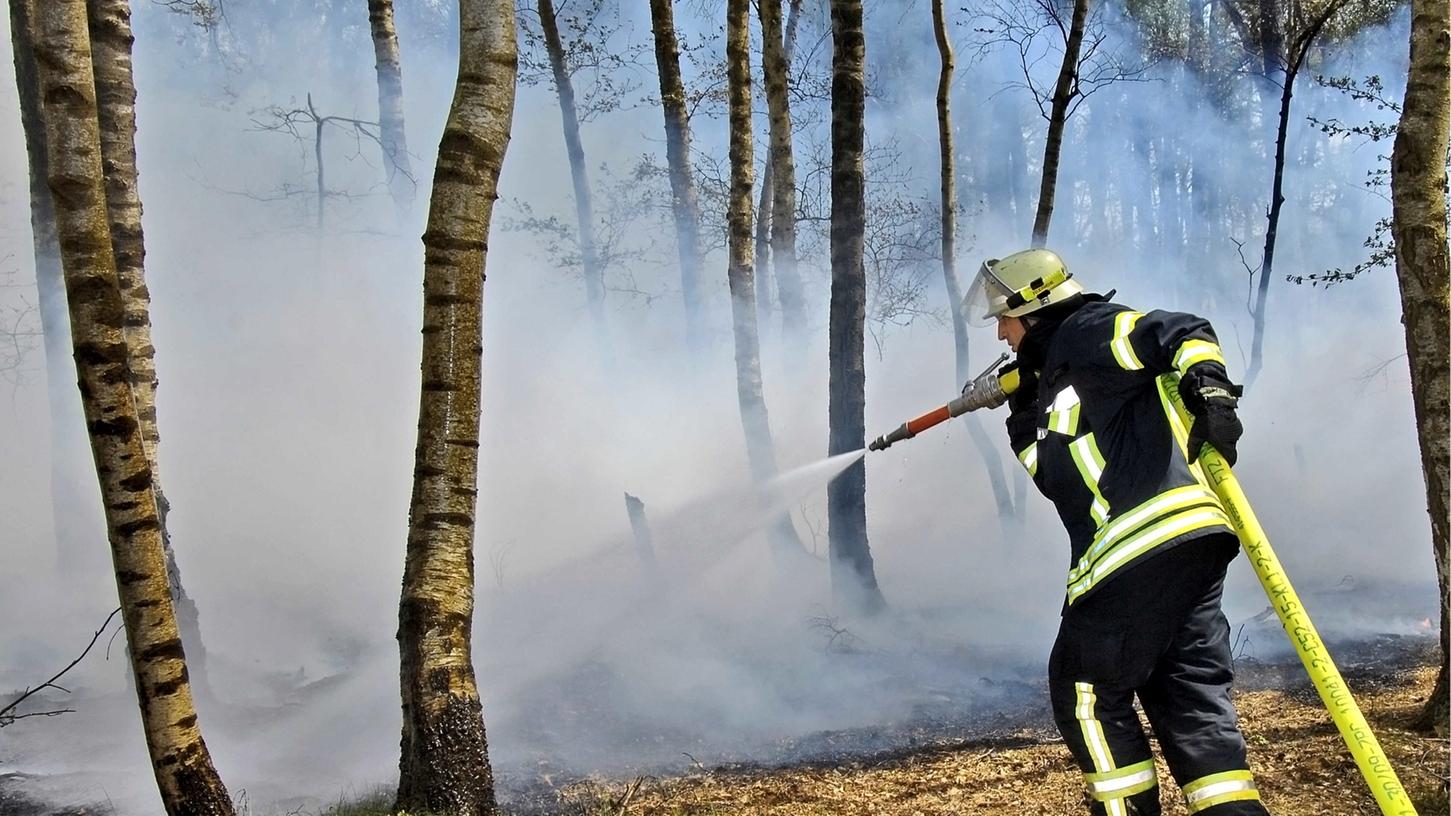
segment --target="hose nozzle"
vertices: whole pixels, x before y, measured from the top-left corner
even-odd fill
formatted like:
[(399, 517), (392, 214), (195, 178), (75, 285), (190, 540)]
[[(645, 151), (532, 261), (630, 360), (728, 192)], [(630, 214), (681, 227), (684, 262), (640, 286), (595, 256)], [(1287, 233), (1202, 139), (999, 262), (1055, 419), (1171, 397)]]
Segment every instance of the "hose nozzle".
[(981, 374), (965, 386), (960, 397), (928, 413), (908, 421), (889, 433), (878, 437), (868, 445), (870, 451), (884, 450), (896, 442), (912, 438), (919, 433), (948, 419), (971, 411), (994, 408), (1005, 403), (1009, 394), (1017, 390), (1020, 382), (1018, 371), (1013, 369), (999, 375), (996, 370), (999, 365), (1008, 359), (1005, 353)]

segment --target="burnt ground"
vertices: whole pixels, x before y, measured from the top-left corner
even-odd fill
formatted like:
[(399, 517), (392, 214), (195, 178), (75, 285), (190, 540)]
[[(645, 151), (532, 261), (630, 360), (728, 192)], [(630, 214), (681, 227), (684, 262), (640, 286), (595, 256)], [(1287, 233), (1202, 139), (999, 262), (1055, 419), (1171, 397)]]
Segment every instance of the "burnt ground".
[[(705, 769), (674, 777), (580, 781), (556, 786), (535, 786), (512, 804), (515, 813), (656, 816), (711, 816), (771, 814), (786, 816), (922, 816), (926, 814), (1006, 814), (1044, 816), (1083, 813), (1081, 779), (1048, 716), (1045, 693), (1016, 712), (998, 713), (977, 737), (934, 742), (929, 724), (918, 725), (911, 734), (896, 734), (908, 747), (859, 755), (853, 748), (885, 739), (881, 733), (818, 735), (818, 740), (837, 745), (842, 757), (770, 766), (741, 764)], [(1254, 770), (1267, 807), (1277, 816), (1343, 816), (1380, 813), (1335, 728), (1297, 662), (1239, 661), (1237, 700)], [(1411, 728), (1435, 681), (1436, 648), (1433, 639), (1384, 636), (1355, 643), (1333, 644), (1343, 674), (1422, 816), (1448, 813), (1448, 740), (1416, 733)], [(1166, 768), (1160, 763), (1161, 794), (1167, 816), (1187, 813)]]
[[(1052, 724), (1043, 685), (1012, 680), (1001, 692), (999, 703), (969, 717), (948, 705), (923, 707), (896, 724), (877, 728), (820, 732), (750, 751), (756, 762), (694, 762), (690, 742), (656, 734), (655, 740), (679, 745), (687, 763), (641, 771), (589, 778), (537, 763), (497, 769), (505, 811), (513, 816), (721, 816), (732, 814), (778, 814), (782, 816), (914, 816), (930, 814), (1015, 814), (1041, 816), (1083, 813), (1081, 780)], [(1337, 816), (1379, 813), (1354, 764), (1298, 663), (1289, 657), (1263, 661), (1242, 658), (1237, 662), (1237, 699), (1250, 749), (1250, 760), (1269, 809), (1277, 816)], [(1434, 638), (1383, 636), (1332, 645), (1343, 673), (1421, 814), (1447, 814), (1448, 742), (1413, 732), (1411, 726), (1434, 683), (1437, 647)], [(106, 802), (60, 808), (45, 803), (62, 800), (63, 778), (0, 773), (0, 816), (106, 816), (117, 811)], [(285, 808), (278, 812), (362, 816), (386, 813), (387, 790), (368, 801), (321, 809)], [(1164, 767), (1159, 768), (1166, 814), (1181, 816), (1185, 811)], [(267, 816), (273, 811), (252, 805), (249, 816)]]

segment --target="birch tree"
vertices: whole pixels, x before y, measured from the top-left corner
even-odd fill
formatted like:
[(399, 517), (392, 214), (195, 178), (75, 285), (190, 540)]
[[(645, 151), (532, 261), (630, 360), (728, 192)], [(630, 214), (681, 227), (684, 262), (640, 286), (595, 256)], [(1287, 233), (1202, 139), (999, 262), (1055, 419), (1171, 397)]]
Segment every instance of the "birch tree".
[(424, 244), (425, 248), (422, 377), (416, 456), (398, 629), (403, 725), (396, 809), (449, 816), (487, 816), (497, 812), (480, 700), (473, 668), (471, 638), (475, 581), (473, 551), (477, 492), (482, 342), (482, 294), (490, 221), (512, 122), (518, 68), (513, 0), (461, 0), (459, 64), (455, 94), (440, 143)]
[(1422, 724), (1445, 736), (1448, 723), (1448, 662), (1451, 658), (1451, 622), (1448, 618), (1448, 501), (1451, 434), (1447, 419), (1451, 409), (1451, 275), (1447, 238), (1447, 168), (1448, 130), (1451, 126), (1451, 5), (1444, 0), (1411, 0), (1410, 69), (1393, 151), (1391, 179), (1396, 268), (1400, 289), (1414, 403), (1440, 594), (1441, 665), (1436, 686), (1424, 710)]
[[(862, 0), (832, 0), (830, 8), (833, 35), (831, 203), (830, 245), (831, 287), (829, 322), (829, 454), (834, 455), (861, 450), (865, 445), (865, 388), (864, 357), (866, 298), (864, 255), (865, 209), (864, 153), (865, 131), (865, 43)], [(828, 532), (833, 594), (838, 603), (854, 611), (874, 614), (885, 604), (878, 587), (867, 536), (865, 505), (866, 478), (864, 461), (857, 461), (828, 485)]]
[[(62, 255), (74, 352), (85, 417), (100, 483), (127, 640), (148, 750), (167, 814), (233, 814), (232, 803), (214, 767), (199, 728), (168, 581), (157, 496), (132, 374), (125, 323), (129, 316), (113, 249), (104, 178), (135, 188), (134, 172), (111, 166), (103, 173), (103, 150), (97, 106), (96, 74), (121, 68), (114, 65), (93, 70), (85, 0), (49, 0), (31, 7), (35, 29), (35, 52), (43, 108), (49, 187), (53, 195)], [(123, 0), (97, 4), (97, 16), (109, 23), (96, 33), (129, 44), (129, 28), (114, 24), (130, 14)], [(114, 43), (100, 48), (105, 59), (117, 59)]]
[(680, 50), (673, 17), (673, 0), (650, 0), (652, 27), (664, 122), (668, 171), (672, 194), (672, 211), (675, 228), (685, 314), (685, 331), (688, 348), (698, 351), (703, 344), (700, 241), (700, 208), (690, 161), (691, 142), (686, 94), (680, 68)]
[[(728, 204), (728, 280), (731, 297), (738, 398), (751, 471), (755, 481), (764, 482), (778, 474), (762, 380), (753, 270), (752, 221), (752, 190), (754, 182), (754, 157), (750, 65), (749, 0), (728, 0), (726, 11), (726, 52), (728, 83), (730, 185)], [(800, 539), (789, 516), (784, 515), (774, 522), (769, 536), (776, 551), (781, 553), (801, 550)]]
[(150, 296), (145, 277), (145, 247), (135, 143), (136, 123), (136, 101), (131, 50), (133, 41), (128, 0), (88, 0), (88, 16), (98, 107), (98, 117), (111, 241), (125, 310), (123, 325), (128, 349), (134, 399), (155, 492), (167, 572), (182, 639), (188, 650), (188, 669), (198, 691), (207, 692), (206, 651), (201, 637), (198, 607), (185, 590), (167, 525), (170, 505), (163, 489), (159, 465), (159, 429), (156, 405), (158, 382), (150, 317)]
[(392, 0), (368, 0), (369, 19), (374, 50), (379, 102), (379, 140), (390, 193), (399, 211), (406, 210), (411, 204), (416, 186), (412, 173), (406, 139), (400, 50), (394, 20)]

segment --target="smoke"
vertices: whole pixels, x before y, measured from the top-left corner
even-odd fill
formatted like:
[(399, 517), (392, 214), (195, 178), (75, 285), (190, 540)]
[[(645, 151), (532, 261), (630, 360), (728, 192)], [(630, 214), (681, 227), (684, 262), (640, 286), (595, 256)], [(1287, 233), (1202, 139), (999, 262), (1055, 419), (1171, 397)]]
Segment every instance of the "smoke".
[[(869, 537), (890, 615), (878, 623), (851, 621), (833, 611), (826, 567), (825, 464), (763, 500), (749, 484), (736, 399), (723, 254), (707, 260), (709, 352), (694, 358), (684, 349), (679, 288), (659, 177), (629, 175), (643, 154), (662, 162), (659, 111), (646, 103), (599, 117), (583, 133), (597, 188), (612, 174), (641, 198), (597, 191), (596, 208), (621, 229), (608, 309), (613, 355), (603, 355), (585, 315), (582, 282), (519, 223), (523, 210), (573, 223), (557, 105), (548, 86), (521, 89), (490, 249), (486, 289), (475, 656), (493, 758), (508, 791), (546, 774), (625, 773), (731, 760), (778, 761), (900, 744), (909, 733), (962, 734), (997, 708), (1032, 700), (1056, 625), (1068, 548), (1050, 504), (1033, 494), (1023, 524), (998, 519), (985, 471), (960, 419), (866, 459)], [(313, 100), (324, 113), (370, 120), (376, 105), (365, 19), (229, 4), (229, 28), (210, 38), (158, 8), (136, 3), (139, 146), (160, 392), (161, 458), (177, 555), (188, 591), (200, 607), (214, 697), (200, 702), (203, 728), (225, 781), (263, 813), (312, 806), (389, 781), (396, 772), (399, 719), (395, 631), (417, 411), (422, 227), (436, 146), (454, 83), (453, 26), (434, 3), (399, 13), (409, 134), (420, 189), (414, 211), (399, 221), (384, 188), (376, 145), (329, 131), (327, 232), (314, 231), (310, 146), (264, 129), (267, 108)], [(1434, 583), (1395, 279), (1386, 269), (1324, 291), (1272, 281), (1266, 371), (1243, 404), (1240, 478), (1326, 639), (1409, 631), (1435, 608)], [(1211, 318), (1239, 377), (1252, 330), (1244, 303), (1248, 282), (1231, 237), (1258, 252), (1271, 168), (1256, 146), (1255, 97), (1224, 106), (1192, 76), (1159, 66), (1148, 81), (1110, 86), (1088, 99), (1071, 120), (1052, 240), (1085, 285), (1140, 308), (1184, 308)], [(12, 568), (0, 572), (0, 687), (32, 684), (69, 661), (116, 602), (96, 506), (63, 508), (92, 519), (94, 544), (62, 571), (52, 532), (43, 362), (31, 356), (0, 407), (0, 537)], [(966, 19), (955, 30), (963, 60), (954, 100), (964, 200), (960, 271), (1024, 246), (1030, 226), (1044, 129), (1002, 52), (973, 56)], [(16, 724), (0, 734), (0, 764), (45, 778), (31, 783), (59, 802), (111, 801), (123, 814), (156, 809), (119, 643), (70, 675), (77, 713)], [(1353, 264), (1385, 202), (1359, 185), (1385, 148), (1324, 137), (1304, 117), (1363, 119), (1375, 112), (1304, 79), (1297, 95), (1277, 269), (1297, 274)], [(869, 138), (883, 156), (872, 195), (929, 211), (936, 194), (935, 53), (926, 11), (906, 4), (871, 4)], [(872, 267), (918, 299), (874, 326), (867, 362), (869, 436), (957, 394), (942, 283), (930, 254)], [(802, 346), (788, 345), (775, 321), (763, 327), (766, 398), (784, 472), (825, 456), (827, 255), (807, 234), (802, 259), (812, 311)], [(24, 153), (14, 113), (1, 119), (0, 234), (12, 249), (0, 267), (19, 285), (31, 281)], [(1238, 215), (1233, 235), (1201, 213), (1185, 216), (1189, 238), (1152, 229), (1172, 198), (1152, 182), (1174, 133), (1192, 145), (1192, 172), (1176, 170), (1173, 183), (1219, 190)], [(1405, 15), (1329, 52), (1317, 73), (1382, 76), (1397, 99), (1404, 63), (1405, 33)], [(660, 560), (655, 576), (640, 567), (622, 500), (625, 491), (644, 499)], [(1242, 558), (1232, 569), (1225, 607), (1236, 626), (1267, 606)], [(809, 554), (775, 559), (761, 530), (782, 509), (791, 511)], [(810, 4), (798, 53), (823, 77), (831, 53), (822, 9)], [(699, 165), (724, 153), (725, 125), (705, 106), (693, 122)], [(798, 146), (827, 144), (826, 100), (802, 99)], [(683, 33), (710, 50), (716, 23), (681, 11)], [(1000, 351), (983, 329), (972, 339), (975, 371)], [(628, 37), (647, 42), (648, 24), (639, 8), (623, 15)], [(982, 416), (1011, 475), (999, 413)], [(0, 289), (4, 304), (34, 302), (32, 289)], [(1263, 657), (1276, 652), (1274, 624), (1254, 640)], [(18, 111), (12, 85), (0, 82), (0, 106)]]

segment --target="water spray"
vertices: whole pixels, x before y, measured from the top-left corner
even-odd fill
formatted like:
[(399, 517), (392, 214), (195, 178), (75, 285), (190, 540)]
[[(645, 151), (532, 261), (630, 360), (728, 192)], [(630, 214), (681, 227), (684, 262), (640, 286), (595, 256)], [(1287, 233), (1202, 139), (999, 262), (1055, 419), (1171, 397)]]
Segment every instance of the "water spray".
[[(1199, 477), (1214, 490), (1232, 523), (1247, 557), (1305, 669), (1351, 753), (1380, 810), (1386, 816), (1416, 816), (1415, 809), (1294, 590), (1229, 465), (1212, 446), (1205, 445), (1194, 469), (1203, 475)], [(976, 378), (965, 386), (961, 397), (909, 421), (870, 443), (869, 450), (881, 450), (965, 412), (1000, 406), (1021, 385), (1017, 368), (1004, 371), (996, 369), (1008, 356), (1004, 354)], [(1178, 394), (1178, 374), (1171, 374), (1166, 392), (1173, 404), (1180, 435), (1193, 422)]]
[(1006, 371), (998, 371), (998, 366), (1009, 358), (1005, 352), (986, 369), (964, 387), (961, 396), (944, 405), (906, 422), (890, 433), (878, 437), (867, 447), (872, 451), (884, 450), (896, 442), (913, 438), (918, 434), (949, 419), (971, 411), (995, 408), (1005, 403), (1009, 395), (1016, 391), (1020, 384), (1019, 373), (1016, 367)]

